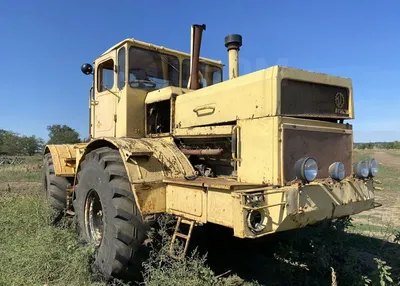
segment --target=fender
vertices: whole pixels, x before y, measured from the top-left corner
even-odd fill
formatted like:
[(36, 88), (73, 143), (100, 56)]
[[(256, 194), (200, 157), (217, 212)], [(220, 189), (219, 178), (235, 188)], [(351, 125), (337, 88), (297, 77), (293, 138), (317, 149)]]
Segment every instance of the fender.
[(95, 139), (88, 144), (83, 153), (78, 160), (77, 173), (86, 154), (95, 149), (107, 146), (119, 150), (122, 159), (130, 182), (132, 191), (139, 209), (142, 215), (157, 213), (166, 212), (166, 184), (163, 180), (166, 178), (181, 178), (194, 176), (195, 172), (187, 157), (181, 152), (173, 142), (171, 138), (142, 138), (140, 139), (130, 138), (103, 137)]
[(46, 145), (44, 150), (44, 154), (50, 153), (52, 157), (53, 161), (55, 176), (73, 177), (75, 176), (76, 150), (76, 145), (70, 144), (60, 144), (58, 145)]

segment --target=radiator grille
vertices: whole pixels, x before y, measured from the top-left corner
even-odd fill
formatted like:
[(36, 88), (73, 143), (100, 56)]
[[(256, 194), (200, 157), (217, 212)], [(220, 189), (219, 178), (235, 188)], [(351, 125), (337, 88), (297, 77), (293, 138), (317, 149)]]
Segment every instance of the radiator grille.
[(339, 161), (344, 164), (346, 172), (346, 176), (350, 175), (352, 171), (352, 135), (350, 134), (326, 132), (289, 129), (284, 129), (283, 138), (283, 151), (284, 155), (283, 159), (284, 169), (284, 178), (285, 182), (293, 180), (296, 178), (294, 167), (296, 161), (303, 157), (311, 157), (317, 161), (319, 167), (318, 178), (325, 178), (329, 177), (328, 169), (331, 163)]
[(317, 117), (340, 118), (344, 118), (349, 117), (349, 90), (344, 87), (320, 84), (309, 82), (305, 82), (287, 79), (283, 79), (281, 82), (281, 115), (295, 115), (307, 117)]

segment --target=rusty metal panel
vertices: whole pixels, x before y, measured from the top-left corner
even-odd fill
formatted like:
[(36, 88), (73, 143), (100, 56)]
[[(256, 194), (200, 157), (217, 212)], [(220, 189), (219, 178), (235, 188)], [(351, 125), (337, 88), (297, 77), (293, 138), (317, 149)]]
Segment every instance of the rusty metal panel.
[[(354, 178), (350, 178), (342, 181), (334, 183), (320, 182), (315, 182), (301, 186), (296, 184), (279, 188), (264, 187), (256, 189), (235, 192), (238, 196), (233, 196), (232, 208), (234, 227), (234, 235), (238, 237), (254, 238), (270, 234), (276, 232), (300, 228), (327, 219), (331, 219), (356, 214), (377, 207), (374, 195), (372, 180), (366, 181)], [(255, 210), (264, 214), (263, 224), (264, 228), (256, 233), (249, 228), (247, 220), (247, 215), (251, 210)], [(247, 196), (255, 196), (262, 196), (263, 200), (248, 202)]]
[[(285, 117), (265, 117), (256, 119), (238, 120), (238, 154), (239, 158), (237, 171), (238, 181), (254, 184), (261, 184), (281, 185), (296, 178), (290, 178), (294, 173), (294, 163), (304, 155), (315, 156), (320, 166), (324, 171), (319, 174), (327, 177), (327, 174), (329, 165), (333, 163), (332, 159), (342, 160), (348, 171), (351, 171), (352, 135), (352, 126), (348, 124), (340, 124), (328, 122), (322, 122), (314, 120)], [(336, 141), (331, 141), (338, 137), (349, 138)], [(347, 144), (341, 145), (336, 145), (342, 141)], [(288, 173), (287, 178), (283, 173)], [(326, 156), (327, 161), (323, 161)], [(283, 137), (286, 131), (286, 137)], [(346, 134), (342, 136), (339, 134)]]
[(149, 92), (148, 92), (145, 100), (145, 104), (149, 104), (167, 100), (170, 100), (173, 95), (178, 95), (186, 93), (192, 91), (187, 89), (171, 86), (169, 86), (164, 88)]
[(117, 137), (124, 137), (141, 138), (145, 136), (145, 106), (144, 102), (147, 94), (147, 90), (136, 89), (132, 88), (128, 88), (126, 94), (126, 104), (123, 104), (123, 98), (120, 102), (117, 107), (117, 117), (118, 115), (117, 123), (117, 127), (120, 127), (121, 132), (116, 134)]
[[(344, 113), (346, 118), (354, 118), (353, 108), (352, 83), (350, 79), (302, 70), (277, 66), (268, 68), (245, 75), (208, 87), (177, 96), (176, 101), (175, 128), (184, 128), (228, 122), (231, 122), (242, 119), (258, 118), (266, 116), (277, 116), (286, 114), (302, 116), (306, 115), (342, 118)], [(336, 93), (342, 93), (343, 97), (339, 95)]]
[(263, 117), (265, 118), (242, 120), (238, 121), (239, 130), (238, 155), (240, 158), (237, 171), (239, 181), (254, 184), (271, 184), (273, 185), (280, 184), (280, 163), (278, 146), (278, 117)]
[[(291, 115), (297, 115), (292, 112), (297, 110), (304, 116), (305, 114), (317, 117), (318, 115), (314, 109), (320, 110), (326, 113), (326, 101), (322, 95), (326, 93), (326, 98), (338, 108), (334, 114), (336, 118), (340, 117), (338, 113), (346, 113), (346, 118), (354, 118), (354, 112), (352, 80), (348, 78), (319, 73), (298, 69), (279, 66), (277, 72), (277, 99), (279, 103), (277, 114), (282, 115), (289, 111)], [(337, 92), (342, 92), (344, 97), (335, 99)], [(299, 83), (301, 84), (288, 85), (288, 79), (292, 83)], [(340, 87), (336, 92), (334, 87)], [(282, 96), (282, 90), (287, 94)], [(347, 92), (347, 101), (344, 93)], [(338, 100), (338, 106), (336, 106), (336, 100)], [(347, 112), (344, 105), (347, 104)], [(312, 113), (307, 114), (310, 110)], [(284, 109), (281, 108), (284, 104)], [(326, 115), (324, 117), (330, 117)], [(341, 106), (343, 102), (343, 107)]]
[[(89, 143), (78, 143), (76, 144), (75, 145), (75, 157), (76, 165), (77, 165), (79, 165), (79, 163), (81, 160), (81, 159), (85, 152), (85, 149), (88, 144)], [(75, 172), (76, 170), (76, 168), (77, 166), (75, 168)]]
[(349, 118), (349, 89), (346, 87), (330, 85), (325, 84), (288, 79), (282, 79), (280, 86), (281, 102), (281, 115), (293, 115), (309, 117), (345, 118)]
[(273, 94), (273, 85), (275, 85), (274, 72), (276, 72), (276, 67), (272, 67), (210, 86), (177, 96), (175, 107), (175, 128), (183, 128), (227, 122), (231, 122), (240, 119), (253, 118), (265, 116), (271, 116), (276, 110), (276, 93)]
[[(293, 217), (298, 224), (302, 226), (314, 223), (325, 218), (333, 218), (353, 214), (370, 209), (374, 204), (374, 194), (370, 192), (370, 186), (365, 185), (363, 181), (358, 179), (353, 179), (333, 184), (315, 183), (311, 184), (301, 189), (301, 193), (299, 196), (299, 202), (300, 212), (305, 214), (300, 216), (299, 212), (295, 213)], [(304, 215), (308, 219), (302, 219)]]
[(331, 164), (335, 162), (341, 162), (344, 164), (346, 172), (346, 176), (350, 175), (352, 171), (352, 146), (353, 142), (351, 133), (336, 132), (328, 131), (323, 129), (319, 130), (306, 130), (299, 128), (284, 128), (283, 133), (283, 163), (284, 183), (296, 179), (295, 170), (294, 168), (296, 161), (303, 157), (311, 157), (317, 161), (319, 169), (317, 178), (325, 178), (329, 177), (328, 169)]
[(50, 152), (53, 159), (53, 163), (55, 172), (55, 175), (60, 176), (64, 176), (71, 177), (75, 176), (76, 156), (75, 145), (69, 144), (61, 144), (59, 145), (47, 145), (45, 149)]
[(255, 187), (259, 185), (257, 185), (239, 182), (235, 179), (231, 178), (219, 177), (215, 178), (209, 177), (201, 177), (201, 176), (193, 180), (189, 180), (176, 178), (175, 179), (171, 178), (164, 179), (163, 182), (168, 184), (181, 185), (199, 187), (210, 189), (229, 190), (229, 191), (240, 190)]
[[(172, 141), (165, 138), (144, 138), (140, 139), (107, 137), (93, 140), (86, 148), (86, 152), (99, 147), (113, 145), (118, 148), (121, 156), (123, 160), (136, 202), (138, 203), (138, 207), (142, 214), (165, 212), (166, 208), (166, 185), (163, 181), (164, 178), (182, 178), (195, 175), (194, 170), (187, 158), (176, 146)], [(81, 155), (83, 159), (85, 155)]]
[(200, 138), (206, 138), (211, 136), (216, 137), (220, 137), (229, 136), (233, 133), (232, 132), (233, 125), (222, 125), (218, 126), (207, 126), (201, 127), (185, 128), (181, 128), (175, 129), (174, 133), (174, 137), (175, 136), (182, 138), (188, 137), (193, 138), (193, 137)]
[(166, 191), (165, 184), (161, 183), (157, 183), (153, 184), (134, 184), (134, 191), (136, 195), (138, 204), (140, 206), (141, 214), (143, 215), (157, 213), (162, 213), (166, 211)]
[(234, 236), (241, 238), (245, 238), (246, 236), (246, 231), (247, 227), (246, 222), (246, 214), (243, 208), (243, 198), (240, 194), (236, 194), (238, 195), (233, 196), (232, 205), (232, 213), (233, 217), (232, 217)]
[[(286, 192), (290, 189), (286, 188), (274, 189), (270, 187), (264, 187), (264, 191), (259, 191), (252, 193), (248, 193), (247, 191), (239, 192), (240, 196), (241, 206), (242, 226), (234, 225), (239, 229), (234, 231), (235, 236), (253, 238), (275, 232), (286, 217)], [(264, 229), (260, 231), (254, 231), (249, 226), (249, 215), (254, 211), (258, 211), (263, 218), (260, 223), (264, 226)], [(261, 196), (262, 200), (258, 202), (250, 202), (249, 197), (256, 196)]]
[(207, 220), (207, 195), (202, 188), (191, 187), (175, 185), (167, 185), (166, 194), (166, 206), (167, 212), (173, 214), (182, 216), (186, 218), (205, 223)]
[(223, 191), (215, 189), (210, 189), (208, 193), (207, 202), (207, 221), (228, 227), (233, 227), (233, 202), (234, 198), (232, 196), (231, 192)]
[[(97, 140), (93, 140), (88, 146), (89, 149), (100, 141), (108, 141), (118, 148), (128, 170), (132, 168), (132, 173), (128, 173), (131, 183), (138, 183), (156, 181), (162, 181), (164, 177), (181, 178), (194, 175), (194, 170), (187, 158), (177, 147), (174, 143), (162, 138), (141, 138), (143, 139), (128, 138), (104, 137)], [(136, 161), (141, 160), (140, 164)]]

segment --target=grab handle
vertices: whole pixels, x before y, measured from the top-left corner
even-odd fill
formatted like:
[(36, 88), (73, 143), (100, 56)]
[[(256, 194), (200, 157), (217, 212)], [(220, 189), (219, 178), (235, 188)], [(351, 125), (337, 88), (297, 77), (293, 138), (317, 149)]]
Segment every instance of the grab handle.
[[(208, 115), (214, 113), (215, 109), (215, 107), (211, 106), (204, 106), (200, 107), (197, 107), (193, 109), (193, 113), (194, 111), (197, 115), (198, 116)], [(209, 112), (206, 112), (201, 114), (198, 112), (202, 111), (206, 111), (204, 110), (209, 110)]]
[(232, 140), (231, 144), (232, 148), (231, 147), (232, 159), (235, 161), (241, 161), (241, 159), (238, 155), (238, 151), (240, 148), (240, 138), (238, 135), (238, 130), (240, 135), (240, 126), (237, 125), (232, 128)]

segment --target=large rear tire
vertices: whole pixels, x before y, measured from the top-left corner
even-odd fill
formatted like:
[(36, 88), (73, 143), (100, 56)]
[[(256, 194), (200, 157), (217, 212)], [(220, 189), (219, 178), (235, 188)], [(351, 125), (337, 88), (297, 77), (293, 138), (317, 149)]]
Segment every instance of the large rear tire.
[(81, 169), (78, 173), (78, 180), (74, 202), (74, 207), (79, 234), (85, 242), (96, 244), (97, 249), (92, 267), (95, 276), (108, 280), (114, 277), (125, 277), (129, 272), (129, 278), (141, 279), (141, 264), (146, 259), (148, 252), (143, 243), (146, 237), (146, 233), (149, 229), (149, 225), (144, 222), (138, 210), (123, 162), (118, 151), (107, 147), (103, 147), (88, 153), (81, 165)]
[(50, 153), (46, 153), (43, 160), (42, 185), (42, 193), (45, 198), (48, 202), (50, 206), (51, 210), (51, 217), (52, 223), (58, 222), (64, 214), (67, 204), (67, 188), (70, 182), (67, 177), (56, 176), (53, 163), (53, 159)]

